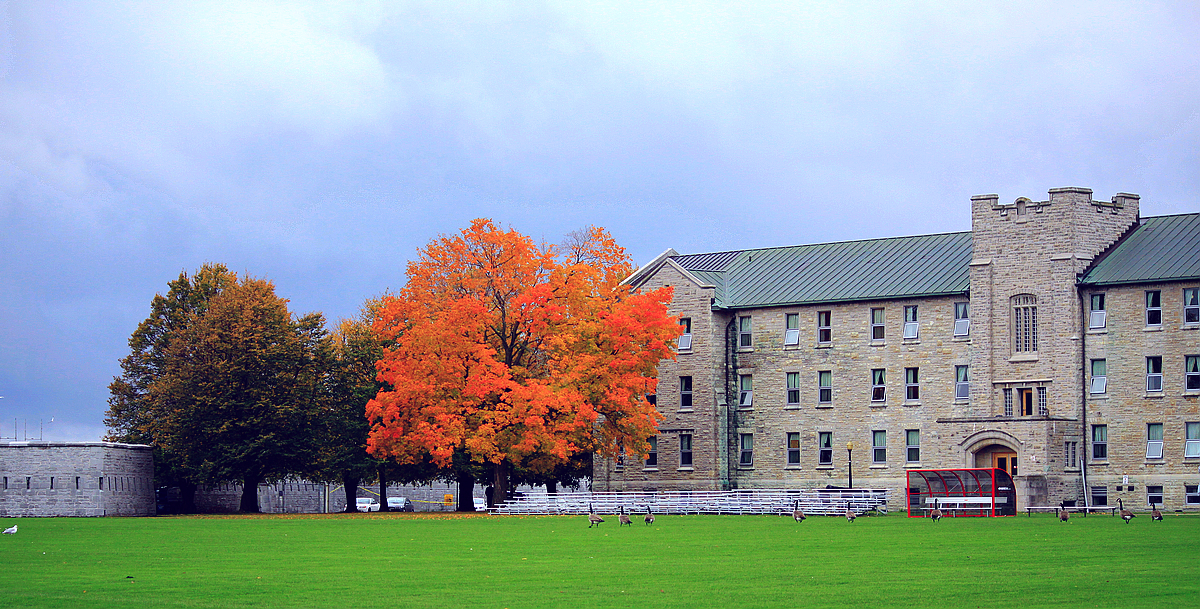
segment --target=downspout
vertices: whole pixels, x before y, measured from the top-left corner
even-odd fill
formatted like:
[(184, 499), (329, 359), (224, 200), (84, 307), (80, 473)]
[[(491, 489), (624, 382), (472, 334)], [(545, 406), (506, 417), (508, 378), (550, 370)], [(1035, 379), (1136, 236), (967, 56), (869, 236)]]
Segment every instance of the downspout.
[[(732, 369), (736, 367), (736, 355), (735, 351), (736, 337), (736, 315), (732, 315), (726, 326), (724, 334), (724, 396), (717, 404), (721, 423), (718, 430), (718, 441), (724, 446), (718, 454), (720, 477), (720, 490), (731, 490), (732, 481), (730, 472), (731, 436), (736, 426), (733, 420), (734, 412), (730, 405), (730, 388)], [(735, 336), (735, 340), (730, 340), (731, 335)]]
[(1086, 508), (1090, 507), (1090, 495), (1086, 480), (1087, 455), (1090, 448), (1087, 421), (1087, 399), (1089, 391), (1087, 383), (1087, 366), (1086, 331), (1088, 322), (1084, 302), (1084, 297), (1077, 285), (1077, 293), (1080, 315), (1080, 363), (1079, 372), (1080, 376), (1081, 422), (1081, 442), (1083, 450), (1080, 459), (1080, 478), (1081, 488)]

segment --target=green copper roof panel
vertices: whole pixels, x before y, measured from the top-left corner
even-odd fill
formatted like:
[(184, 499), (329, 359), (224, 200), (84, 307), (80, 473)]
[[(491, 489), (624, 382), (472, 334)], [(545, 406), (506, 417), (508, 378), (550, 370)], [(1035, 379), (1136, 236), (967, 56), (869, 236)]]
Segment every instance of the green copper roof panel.
[(1111, 285), (1127, 283), (1200, 279), (1200, 214), (1182, 214), (1177, 215), (1142, 218), (1139, 226), (1095, 264), (1080, 280), (1080, 284), (1097, 285)]

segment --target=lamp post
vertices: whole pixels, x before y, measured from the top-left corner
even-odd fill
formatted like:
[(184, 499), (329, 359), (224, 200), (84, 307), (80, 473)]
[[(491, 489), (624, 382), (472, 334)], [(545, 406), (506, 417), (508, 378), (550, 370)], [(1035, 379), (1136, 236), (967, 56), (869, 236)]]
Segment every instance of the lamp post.
[(846, 449), (847, 447), (848, 455), (847, 467), (848, 473), (848, 487), (852, 489), (853, 487), (852, 458), (852, 452), (854, 448), (854, 442), (847, 442)]

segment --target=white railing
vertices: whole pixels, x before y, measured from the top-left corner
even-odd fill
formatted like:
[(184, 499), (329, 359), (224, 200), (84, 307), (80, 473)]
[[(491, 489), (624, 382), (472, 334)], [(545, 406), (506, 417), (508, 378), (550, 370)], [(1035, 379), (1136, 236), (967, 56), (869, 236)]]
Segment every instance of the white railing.
[(808, 515), (843, 515), (848, 508), (860, 515), (870, 511), (887, 512), (887, 489), (755, 489), (730, 491), (662, 491), (656, 492), (531, 494), (504, 503), (489, 511), (494, 514), (508, 515), (523, 514), (587, 514), (591, 510), (598, 514), (608, 515), (620, 513), (622, 509), (629, 515), (645, 514), (648, 509), (657, 514), (790, 514), (797, 505)]

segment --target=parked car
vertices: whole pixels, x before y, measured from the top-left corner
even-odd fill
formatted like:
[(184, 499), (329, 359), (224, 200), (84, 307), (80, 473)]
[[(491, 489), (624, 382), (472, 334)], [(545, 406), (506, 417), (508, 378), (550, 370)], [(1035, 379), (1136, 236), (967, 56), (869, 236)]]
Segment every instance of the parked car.
[(380, 505), (376, 499), (371, 497), (360, 497), (356, 499), (356, 507), (359, 512), (378, 512), (380, 509)]
[(474, 497), (473, 502), (475, 511), (480, 512), (487, 510), (486, 499), (478, 497)]
[(389, 511), (414, 512), (413, 503), (404, 497), (387, 497), (387, 503)]

